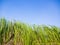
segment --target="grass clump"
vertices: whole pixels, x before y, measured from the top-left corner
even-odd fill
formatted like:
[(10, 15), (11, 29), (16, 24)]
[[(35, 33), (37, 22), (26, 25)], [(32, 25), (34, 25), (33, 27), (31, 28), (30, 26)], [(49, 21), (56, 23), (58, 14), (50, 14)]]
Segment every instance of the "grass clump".
[(36, 25), (30, 26), (30, 25), (22, 23), (17, 21), (18, 22), (11, 22), (7, 21), (4, 19), (0, 19), (0, 45), (60, 45), (60, 28), (59, 28), (55, 26), (50, 26), (42, 25), (44, 26)]

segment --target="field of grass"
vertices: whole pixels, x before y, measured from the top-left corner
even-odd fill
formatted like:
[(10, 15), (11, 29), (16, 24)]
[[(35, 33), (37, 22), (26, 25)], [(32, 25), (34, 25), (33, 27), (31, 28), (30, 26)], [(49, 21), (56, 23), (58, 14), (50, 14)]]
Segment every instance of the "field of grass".
[(55, 26), (47, 25), (49, 26), (43, 25), (32, 25), (32, 26), (28, 24), (22, 23), (23, 22), (13, 21), (15, 22), (8, 21), (3, 18), (4, 19), (0, 19), (0, 45), (60, 45), (60, 28)]

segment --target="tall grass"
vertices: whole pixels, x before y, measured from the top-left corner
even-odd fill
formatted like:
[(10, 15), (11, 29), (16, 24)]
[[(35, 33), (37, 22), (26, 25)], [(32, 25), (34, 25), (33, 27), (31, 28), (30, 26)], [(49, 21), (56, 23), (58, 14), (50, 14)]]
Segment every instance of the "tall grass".
[(44, 26), (36, 25), (30, 26), (30, 25), (22, 23), (23, 22), (17, 22), (19, 21), (12, 22), (8, 21), (3, 18), (4, 19), (0, 19), (0, 45), (60, 45), (60, 28), (55, 26), (50, 26), (42, 25)]

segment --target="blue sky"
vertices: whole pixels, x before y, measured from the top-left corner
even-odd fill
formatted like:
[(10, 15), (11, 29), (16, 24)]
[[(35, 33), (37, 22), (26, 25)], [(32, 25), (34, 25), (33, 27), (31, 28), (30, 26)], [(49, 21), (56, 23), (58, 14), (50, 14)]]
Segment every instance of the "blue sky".
[(13, 19), (17, 20), (30, 24), (41, 24), (39, 25), (43, 24), (47, 24), (45, 25), (49, 24), (47, 25), (53, 25), (60, 26), (60, 1), (58, 0), (0, 0), (0, 18), (3, 17), (4, 17), (8, 20), (15, 20)]

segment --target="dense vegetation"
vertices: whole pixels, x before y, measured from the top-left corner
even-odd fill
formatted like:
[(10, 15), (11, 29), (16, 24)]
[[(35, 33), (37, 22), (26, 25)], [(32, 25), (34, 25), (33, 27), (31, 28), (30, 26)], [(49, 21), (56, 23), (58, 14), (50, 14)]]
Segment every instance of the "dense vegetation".
[(7, 21), (4, 19), (0, 19), (0, 45), (60, 45), (60, 28), (57, 28), (59, 27), (49, 25), (49, 26), (43, 25), (39, 26), (41, 25), (35, 25), (31, 26), (28, 24), (26, 24), (16, 21), (13, 22)]

